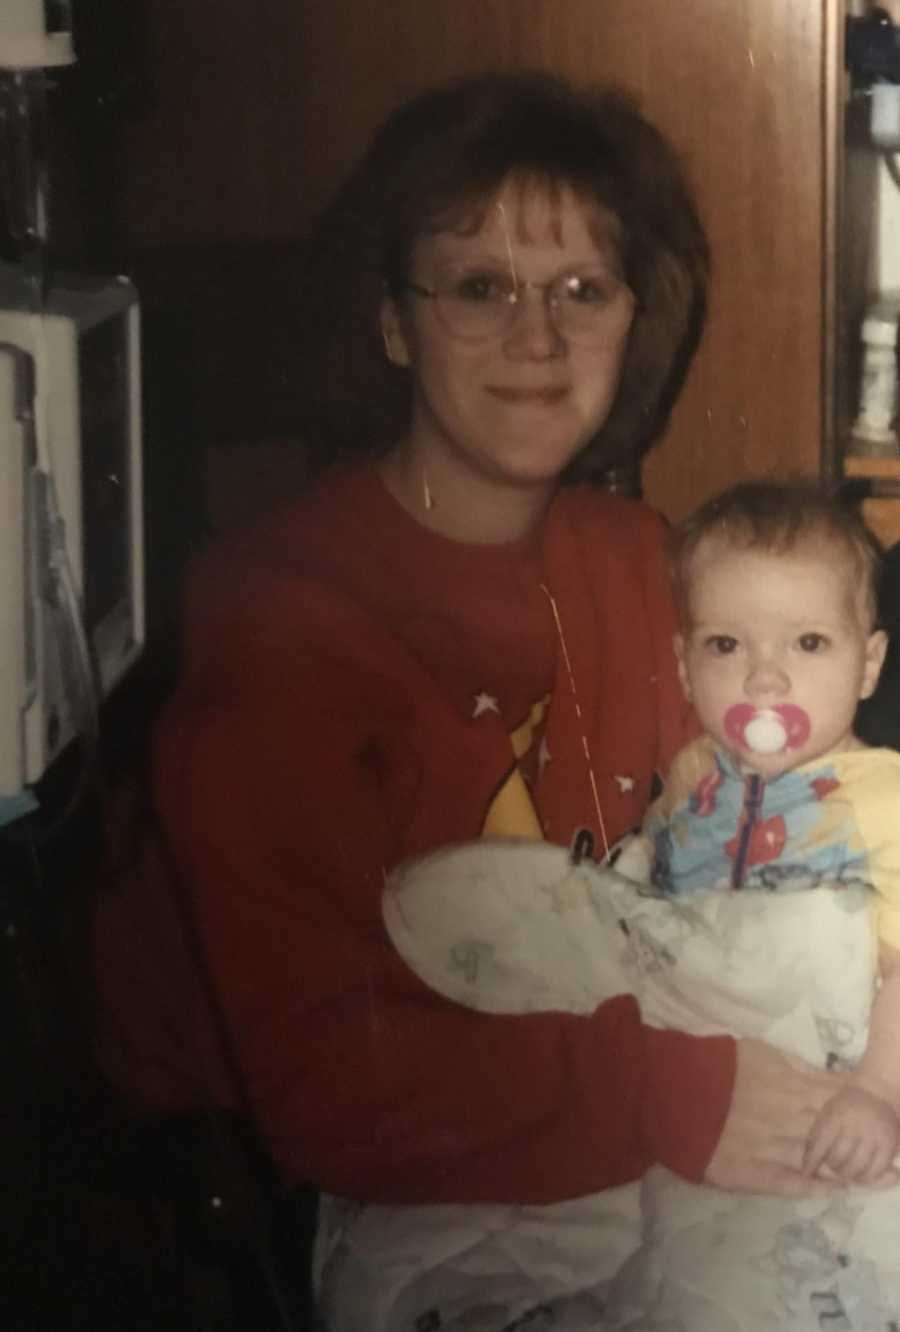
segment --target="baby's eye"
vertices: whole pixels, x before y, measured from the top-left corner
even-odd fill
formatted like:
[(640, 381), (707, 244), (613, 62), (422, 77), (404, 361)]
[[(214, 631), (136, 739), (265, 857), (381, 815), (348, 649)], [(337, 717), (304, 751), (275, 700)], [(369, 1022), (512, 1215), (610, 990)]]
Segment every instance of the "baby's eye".
[(712, 635), (705, 640), (705, 646), (715, 655), (723, 656), (732, 654), (738, 648), (738, 642), (733, 636), (727, 635)]
[(449, 294), (453, 299), (465, 302), (497, 302), (509, 299), (513, 288), (508, 274), (500, 274), (485, 270), (478, 270), (460, 276), (453, 280), (449, 287)]
[(821, 653), (830, 645), (830, 640), (823, 634), (816, 632), (809, 632), (801, 635), (798, 639), (798, 645), (802, 652), (810, 654)]

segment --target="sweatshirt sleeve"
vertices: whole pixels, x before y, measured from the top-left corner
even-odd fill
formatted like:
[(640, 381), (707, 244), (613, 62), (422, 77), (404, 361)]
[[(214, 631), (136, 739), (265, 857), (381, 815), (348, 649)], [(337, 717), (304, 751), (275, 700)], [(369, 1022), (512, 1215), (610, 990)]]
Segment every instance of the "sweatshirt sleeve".
[(614, 999), (588, 1018), (552, 1013), (515, 1017), (479, 1015), (437, 997), (416, 979), (391, 949), (380, 915), (384, 875), (401, 854), (399, 810), (419, 798), (423, 776), (415, 740), (420, 720), (396, 680), (380, 678), (363, 642), (347, 658), (320, 649), (309, 639), (285, 647), (281, 613), (271, 605), (217, 669), (183, 686), (160, 733), (156, 774), (157, 810), (191, 904), (202, 955), (246, 1095), (283, 1174), (356, 1199), (401, 1202), (550, 1202), (631, 1180), (654, 1160), (698, 1179), (717, 1141), (730, 1101), (734, 1070), (734, 1043), (645, 1029), (631, 997)]

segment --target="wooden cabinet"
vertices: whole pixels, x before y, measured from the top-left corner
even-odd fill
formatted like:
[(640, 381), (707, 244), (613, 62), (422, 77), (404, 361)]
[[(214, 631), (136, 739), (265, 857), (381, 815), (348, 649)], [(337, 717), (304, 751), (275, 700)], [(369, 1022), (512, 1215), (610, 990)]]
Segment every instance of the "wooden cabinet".
[(146, 0), (157, 87), (157, 110), (130, 132), (130, 220), (138, 244), (287, 239), (302, 232), (383, 116), (413, 91), (446, 77), (490, 67), (542, 66), (581, 81), (613, 81), (631, 90), (680, 149), (695, 183), (714, 252), (714, 280), (707, 332), (666, 438), (645, 466), (646, 493), (661, 509), (676, 518), (712, 491), (742, 476), (790, 472), (810, 475), (831, 464), (837, 177), (839, 167), (842, 0), (445, 0), (255, 0), (222, 0), (214, 7), (197, 0)]
[(876, 492), (873, 497), (865, 500), (862, 507), (867, 525), (886, 548), (900, 541), (900, 458), (868, 458), (848, 456), (844, 464), (844, 473), (849, 482), (861, 480), (875, 483)]

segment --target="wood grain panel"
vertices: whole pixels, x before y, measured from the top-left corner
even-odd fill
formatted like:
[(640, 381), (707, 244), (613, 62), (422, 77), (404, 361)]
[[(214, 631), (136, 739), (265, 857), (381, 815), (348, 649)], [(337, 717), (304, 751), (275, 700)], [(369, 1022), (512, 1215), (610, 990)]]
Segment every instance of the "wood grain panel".
[[(784, 471), (815, 472), (819, 468), (821, 429), (823, 170), (822, 55), (829, 12), (833, 22), (838, 5), (800, 0), (679, 0), (604, 0), (493, 0), (433, 0), (427, 5), (391, 3), (395, 56), (383, 49), (379, 61), (392, 67), (396, 100), (442, 74), (494, 64), (506, 67), (536, 65), (560, 71), (580, 80), (614, 80), (635, 91), (649, 114), (665, 128), (683, 154), (696, 183), (715, 258), (715, 278), (707, 335), (666, 439), (649, 462), (645, 474), (647, 495), (672, 517), (679, 516), (710, 492), (742, 476)], [(318, 9), (306, 31), (307, 57), (318, 63), (314, 50), (333, 20)], [(330, 164), (316, 158), (315, 141), (305, 140), (312, 178), (324, 187)], [(348, 106), (352, 106), (352, 77), (344, 70)]]
[(289, 236), (302, 229), (358, 154), (377, 121), (413, 92), (445, 77), (491, 67), (543, 66), (582, 80), (613, 80), (631, 89), (678, 146), (695, 181), (716, 260), (708, 331), (666, 439), (646, 466), (646, 492), (665, 512), (677, 517), (711, 491), (741, 476), (789, 470), (811, 473), (819, 467), (821, 428), (823, 209), (823, 60), (828, 24), (837, 23), (842, 0), (519, 0), (332, 0), (328, 3), (224, 0), (215, 7), (215, 32), (208, 31), (211, 7), (196, 0), (153, 0), (154, 30), (159, 52), (161, 101), (155, 120), (141, 127), (132, 204), (135, 232), (152, 240)]
[(820, 462), (821, 410), (823, 211), (822, 104), (819, 61), (823, 33), (821, 8), (807, 3), (757, 2), (747, 5), (719, 4), (709, 57), (701, 64), (695, 86), (689, 78), (682, 89), (692, 106), (657, 113), (683, 147), (692, 166), (713, 249), (714, 277), (707, 333), (669, 434), (646, 468), (647, 494), (672, 516), (678, 516), (721, 486), (746, 476), (789, 472), (816, 473)]

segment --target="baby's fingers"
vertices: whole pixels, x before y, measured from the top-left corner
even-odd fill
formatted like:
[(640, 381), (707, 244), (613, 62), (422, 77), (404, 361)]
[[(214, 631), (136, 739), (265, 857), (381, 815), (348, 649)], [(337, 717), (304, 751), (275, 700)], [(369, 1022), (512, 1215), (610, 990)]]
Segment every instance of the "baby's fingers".
[(816, 1175), (827, 1161), (831, 1165), (830, 1157), (836, 1147), (842, 1132), (840, 1121), (831, 1117), (826, 1113), (815, 1122), (809, 1134), (803, 1156), (802, 1169), (806, 1175)]
[(870, 1145), (866, 1139), (850, 1128), (843, 1127), (838, 1134), (835, 1141), (825, 1159), (825, 1164), (845, 1182), (858, 1179), (861, 1171), (869, 1166)]
[(892, 1169), (895, 1147), (895, 1143), (892, 1138), (871, 1144), (871, 1149), (867, 1162), (857, 1172), (853, 1177), (856, 1182), (871, 1187), (879, 1187), (879, 1181), (886, 1178), (893, 1182), (897, 1181), (897, 1172)]
[(900, 1182), (900, 1171), (895, 1166), (891, 1166), (876, 1177), (868, 1179), (864, 1181), (866, 1187), (875, 1190), (885, 1190), (897, 1187)]

